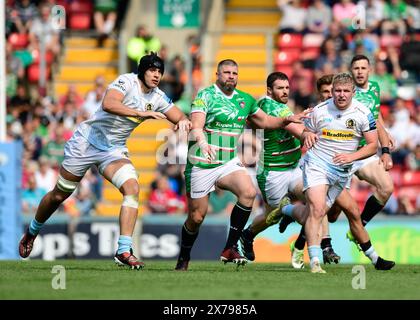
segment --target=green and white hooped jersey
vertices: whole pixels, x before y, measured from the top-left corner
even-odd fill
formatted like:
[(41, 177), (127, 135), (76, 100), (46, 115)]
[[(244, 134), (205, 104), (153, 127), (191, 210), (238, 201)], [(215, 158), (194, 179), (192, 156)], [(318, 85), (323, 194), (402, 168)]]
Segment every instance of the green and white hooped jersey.
[[(264, 130), (263, 143), (258, 165), (260, 169), (271, 171), (283, 171), (295, 168), (298, 164), (301, 154), (301, 145), (299, 140), (286, 130), (282, 129), (278, 129), (274, 130)], [(258, 106), (270, 116), (279, 117), (286, 117), (294, 114), (287, 105), (276, 101), (267, 96), (258, 101)]]
[(192, 103), (191, 113), (200, 112), (204, 113), (206, 116), (205, 124), (203, 130), (208, 143), (214, 147), (216, 151), (216, 159), (210, 161), (203, 156), (199, 147), (195, 141), (190, 141), (188, 152), (187, 171), (193, 166), (204, 168), (214, 168), (224, 164), (237, 156), (237, 150), (238, 138), (243, 132), (247, 117), (256, 113), (259, 109), (254, 98), (250, 95), (239, 90), (235, 90), (231, 96), (226, 96), (215, 84), (200, 91), (195, 99)]
[[(364, 89), (356, 86), (356, 91), (354, 97), (354, 99), (362, 103), (366, 107), (370, 110), (375, 120), (379, 120), (378, 119), (380, 111), (380, 88), (377, 82), (373, 81), (368, 81), (368, 88)], [(366, 145), (364, 137), (360, 142), (359, 147)]]

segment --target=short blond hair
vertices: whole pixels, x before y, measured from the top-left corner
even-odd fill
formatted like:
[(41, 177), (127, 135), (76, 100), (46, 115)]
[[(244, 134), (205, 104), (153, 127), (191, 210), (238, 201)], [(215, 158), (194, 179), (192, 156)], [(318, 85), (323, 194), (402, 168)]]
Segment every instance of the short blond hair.
[(350, 83), (354, 89), (355, 84), (354, 83), (353, 77), (348, 73), (340, 73), (336, 75), (335, 75), (332, 82), (333, 86), (333, 87), (337, 84), (345, 84)]

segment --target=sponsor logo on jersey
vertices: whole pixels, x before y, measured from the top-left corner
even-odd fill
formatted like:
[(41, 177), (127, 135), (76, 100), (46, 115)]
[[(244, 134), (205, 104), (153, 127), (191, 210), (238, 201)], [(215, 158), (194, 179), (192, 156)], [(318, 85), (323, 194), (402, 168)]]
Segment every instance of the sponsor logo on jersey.
[(346, 128), (351, 129), (355, 129), (355, 120), (353, 119), (347, 119), (345, 124), (346, 126)]
[(119, 79), (117, 83), (114, 83), (114, 87), (116, 87), (120, 89), (124, 92), (126, 91), (125, 85), (125, 81), (124, 81), (120, 79)]
[(350, 131), (340, 130), (335, 130), (323, 129), (322, 132), (322, 138), (324, 138), (330, 140), (338, 140), (342, 141), (343, 140), (345, 141), (352, 140), (354, 136), (354, 133)]
[(193, 101), (193, 106), (194, 108), (205, 109), (206, 107), (205, 103), (202, 99), (198, 98)]

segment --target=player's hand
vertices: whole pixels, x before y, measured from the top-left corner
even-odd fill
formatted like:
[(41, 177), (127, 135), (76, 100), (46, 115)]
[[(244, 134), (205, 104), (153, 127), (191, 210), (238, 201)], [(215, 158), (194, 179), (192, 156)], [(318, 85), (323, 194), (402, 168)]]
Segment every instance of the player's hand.
[(310, 118), (309, 113), (313, 112), (313, 108), (309, 108), (300, 113), (291, 115), (285, 118), (285, 126), (289, 124), (290, 123), (303, 123), (303, 119), (305, 119)]
[(176, 124), (174, 128), (174, 131), (181, 130), (179, 131), (189, 132), (192, 127), (192, 124), (190, 120), (188, 119), (183, 119)]
[(393, 163), (391, 155), (387, 153), (385, 153), (381, 155), (379, 162), (379, 164), (382, 164), (385, 170), (388, 171), (393, 167)]
[(211, 161), (216, 159), (216, 151), (214, 147), (208, 144), (205, 140), (201, 140), (199, 144), (199, 145), (201, 152), (207, 160)]
[(307, 131), (305, 131), (304, 133), (303, 131), (301, 138), (303, 141), (303, 145), (308, 149), (310, 149), (315, 143), (318, 139), (318, 137), (315, 133)]
[(336, 154), (333, 158), (333, 162), (336, 164), (341, 165), (348, 164), (352, 162), (353, 162), (353, 158), (351, 154), (339, 153), (340, 154)]
[(394, 151), (396, 148), (396, 141), (394, 137), (388, 132), (389, 143), (389, 147), (390, 151)]
[(150, 119), (154, 119), (159, 120), (168, 118), (164, 114), (160, 112), (150, 111), (145, 112), (139, 111), (137, 114), (137, 118), (139, 118), (145, 120)]

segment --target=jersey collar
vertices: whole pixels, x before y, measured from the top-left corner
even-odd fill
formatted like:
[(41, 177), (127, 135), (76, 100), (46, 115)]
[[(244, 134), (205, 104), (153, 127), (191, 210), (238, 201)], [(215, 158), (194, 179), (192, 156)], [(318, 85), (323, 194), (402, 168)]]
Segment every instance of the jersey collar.
[(214, 87), (216, 92), (218, 92), (225, 96), (226, 98), (230, 99), (234, 97), (234, 95), (238, 94), (238, 93), (235, 88), (235, 90), (234, 90), (230, 96), (226, 95), (216, 84), (213, 84)]

